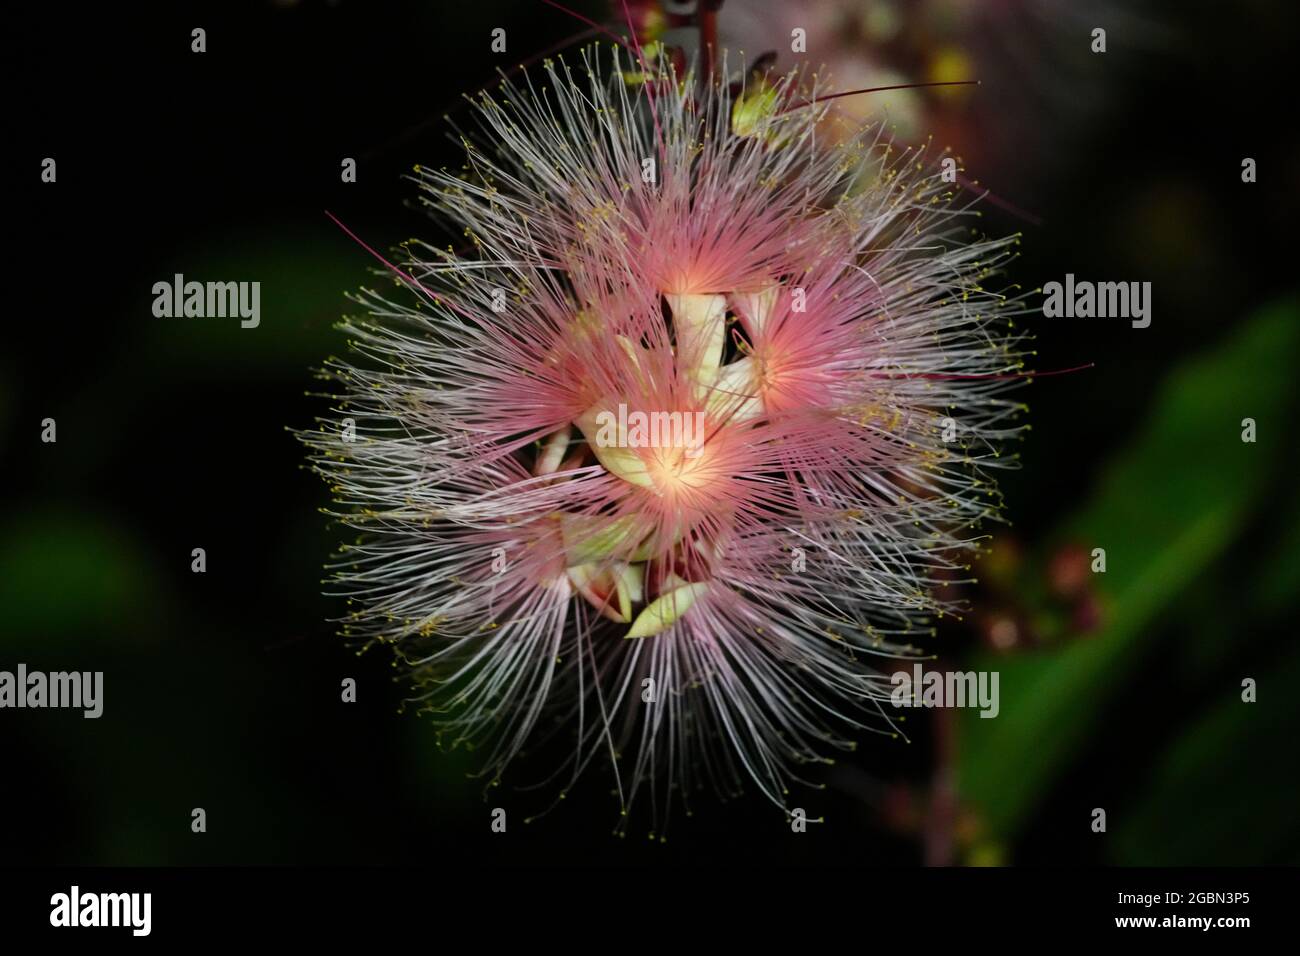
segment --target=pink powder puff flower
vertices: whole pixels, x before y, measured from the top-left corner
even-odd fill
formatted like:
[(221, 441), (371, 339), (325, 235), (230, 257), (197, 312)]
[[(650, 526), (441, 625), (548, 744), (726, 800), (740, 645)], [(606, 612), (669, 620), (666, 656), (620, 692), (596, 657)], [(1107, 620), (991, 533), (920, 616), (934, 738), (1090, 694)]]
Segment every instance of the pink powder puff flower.
[(892, 685), (873, 662), (922, 654), (912, 643), (944, 611), (931, 590), (965, 574), (978, 520), (996, 513), (996, 492), (987, 474), (1023, 407), (1002, 397), (1021, 365), (1006, 319), (1018, 305), (980, 284), (1006, 261), (1016, 240), (972, 239), (975, 212), (916, 150), (895, 148), (878, 129), (849, 142), (819, 143), (816, 128), (831, 107), (798, 74), (732, 88), (666, 73), (632, 86), (624, 54), (588, 48), (576, 70), (562, 61), (472, 101), (480, 132), (463, 140), (467, 163), (457, 171), (416, 169), (424, 202), (468, 237), (469, 254), (409, 243), (401, 295), (358, 294), (367, 315), (345, 322), (360, 360), (326, 369), (343, 386), (338, 417), (303, 435), (337, 498), (336, 517), (361, 533), (333, 570), (352, 607), (345, 634), (395, 645), (445, 742), (485, 747), (489, 782), (543, 729), (572, 736), (573, 759), (552, 775), (560, 797), (594, 761), (608, 764), (623, 814), (646, 792), (659, 822), (701, 782), (731, 796), (747, 781), (784, 809), (790, 783), (868, 730), (898, 736), (887, 706)]

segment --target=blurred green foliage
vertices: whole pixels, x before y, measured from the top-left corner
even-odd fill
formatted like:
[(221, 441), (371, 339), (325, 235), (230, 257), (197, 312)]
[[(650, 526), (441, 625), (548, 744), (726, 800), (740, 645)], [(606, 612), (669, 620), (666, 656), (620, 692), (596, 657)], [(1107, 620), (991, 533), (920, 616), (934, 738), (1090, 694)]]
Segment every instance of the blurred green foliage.
[[(1176, 369), (1164, 384), (1140, 433), (1112, 462), (1092, 497), (1043, 543), (1043, 553), (1067, 540), (1106, 550), (1107, 573), (1095, 576), (1105, 615), (1102, 630), (1064, 645), (1017, 656), (983, 655), (973, 666), (1001, 672), (1002, 709), (997, 720), (980, 720), (972, 710), (964, 715), (959, 787), (997, 839), (1012, 839), (1119, 693), (1143, 693), (1129, 678), (1142, 662), (1160, 622), (1204, 583), (1202, 574), (1239, 536), (1289, 449), (1295, 358), (1300, 352), (1300, 312), (1292, 300), (1267, 309), (1243, 325), (1222, 345)], [(1268, 682), (1272, 699), (1253, 706), (1240, 701), (1240, 674), (1232, 667), (1221, 670), (1215, 710), (1185, 734), (1140, 805), (1141, 820), (1125, 820), (1119, 858), (1128, 863), (1219, 861), (1215, 848), (1234, 837), (1233, 819), (1219, 819), (1213, 841), (1202, 845), (1167, 816), (1171, 788), (1186, 786), (1203, 790), (1203, 798), (1183, 800), (1179, 820), (1194, 828), (1224, 792), (1237, 792), (1232, 805), (1246, 819), (1255, 806), (1263, 819), (1271, 816), (1259, 801), (1294, 800), (1294, 792), (1269, 789), (1266, 768), (1256, 768), (1249, 793), (1238, 792), (1243, 768), (1226, 759), (1251, 736), (1280, 730), (1276, 712), (1295, 661)], [(1279, 548), (1257, 566), (1260, 596), (1279, 599), (1294, 587), (1298, 560), (1294, 526)], [(1238, 594), (1217, 592), (1211, 602), (1226, 609), (1243, 604)], [(1241, 421), (1249, 416), (1257, 422), (1257, 442), (1243, 443)], [(1231, 655), (1235, 634), (1213, 634), (1225, 658)], [(1094, 805), (1081, 794), (1080, 827)], [(1237, 858), (1254, 859), (1244, 842)], [(1260, 752), (1256, 741), (1238, 754)], [(1170, 853), (1172, 846), (1199, 849)]]
[(0, 529), (0, 607), (4, 608), (5, 629), (0, 632), (0, 648), (11, 649), (19, 635), (41, 634), (62, 638), (75, 645), (83, 645), (88, 635), (100, 633), (119, 634), (132, 626), (132, 613), (143, 606), (158, 609), (159, 595), (150, 572), (147, 550), (109, 516), (40, 510), (23, 515)]

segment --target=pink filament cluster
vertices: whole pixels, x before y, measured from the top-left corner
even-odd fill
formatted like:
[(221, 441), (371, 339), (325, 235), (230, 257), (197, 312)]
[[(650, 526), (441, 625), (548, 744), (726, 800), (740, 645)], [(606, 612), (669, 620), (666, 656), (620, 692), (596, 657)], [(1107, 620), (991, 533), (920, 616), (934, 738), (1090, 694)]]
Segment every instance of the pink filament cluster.
[[(700, 781), (731, 795), (749, 780), (779, 806), (803, 767), (853, 746), (853, 731), (896, 733), (888, 712), (890, 684), (871, 661), (922, 653), (911, 641), (932, 629), (935, 585), (964, 579), (976, 523), (997, 509), (988, 471), (1023, 407), (1002, 397), (1020, 360), (1005, 325), (1012, 302), (982, 287), (1015, 242), (972, 239), (973, 211), (916, 151), (894, 147), (881, 129), (818, 143), (829, 109), (799, 76), (729, 90), (671, 76), (650, 86), (625, 83), (620, 54), (590, 49), (577, 69), (548, 61), (543, 76), (478, 96), (462, 169), (416, 171), (422, 197), (441, 221), (457, 224), (468, 252), (412, 242), (405, 268), (424, 291), (356, 296), (366, 313), (345, 323), (359, 360), (328, 368), (343, 386), (337, 415), (304, 436), (338, 499), (337, 517), (360, 532), (334, 569), (351, 606), (346, 634), (397, 645), (421, 700), (450, 742), (487, 746), (491, 782), (542, 728), (571, 740), (573, 758), (555, 774), (560, 795), (595, 761), (608, 765), (624, 811), (647, 789), (658, 816)], [(703, 422), (692, 448), (600, 427), (619, 406), (667, 421)], [(810, 107), (762, 109), (795, 93)]]

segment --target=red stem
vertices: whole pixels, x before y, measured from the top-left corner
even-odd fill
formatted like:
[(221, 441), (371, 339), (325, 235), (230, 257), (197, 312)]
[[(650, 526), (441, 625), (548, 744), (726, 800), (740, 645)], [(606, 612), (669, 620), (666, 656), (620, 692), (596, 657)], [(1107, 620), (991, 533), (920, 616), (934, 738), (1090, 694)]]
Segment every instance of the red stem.
[(935, 711), (935, 764), (931, 778), (930, 797), (923, 834), (925, 866), (946, 867), (955, 864), (954, 834), (957, 813), (956, 770), (958, 720), (954, 709), (945, 707)]
[(717, 10), (706, 4), (702, 3), (698, 15), (703, 75), (705, 82), (712, 83), (715, 69), (715, 61), (718, 39)]

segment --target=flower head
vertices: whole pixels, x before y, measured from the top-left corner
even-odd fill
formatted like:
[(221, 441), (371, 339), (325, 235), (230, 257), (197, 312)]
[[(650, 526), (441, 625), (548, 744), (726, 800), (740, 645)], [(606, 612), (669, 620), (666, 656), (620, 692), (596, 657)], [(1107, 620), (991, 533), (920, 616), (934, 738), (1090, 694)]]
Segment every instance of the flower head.
[(542, 78), (504, 84), (472, 101), (480, 132), (464, 139), (464, 168), (415, 174), (425, 202), (469, 240), (464, 252), (411, 243), (401, 295), (359, 294), (366, 316), (345, 323), (361, 361), (329, 367), (343, 387), (341, 415), (356, 422), (353, 442), (331, 421), (304, 436), (338, 498), (338, 518), (362, 533), (335, 570), (353, 604), (347, 634), (397, 645), (417, 691), (450, 742), (487, 745), (486, 772), (493, 781), (541, 726), (573, 737), (573, 757), (556, 787), (561, 793), (594, 761), (608, 761), (625, 811), (647, 789), (658, 814), (702, 777), (729, 794), (747, 780), (782, 807), (788, 782), (868, 730), (894, 732), (886, 709), (891, 685), (871, 662), (922, 653), (910, 641), (932, 629), (935, 583), (962, 577), (977, 522), (996, 508), (987, 474), (1021, 407), (1001, 397), (1019, 361), (998, 312), (1007, 302), (981, 287), (1015, 242), (971, 240), (972, 211), (915, 151), (895, 148), (880, 130), (832, 145), (818, 142), (817, 127), (829, 109), (800, 75), (728, 86), (675, 75), (670, 64), (631, 86), (624, 55), (588, 49), (578, 67), (547, 61)]

